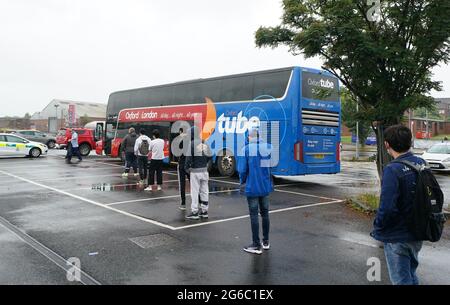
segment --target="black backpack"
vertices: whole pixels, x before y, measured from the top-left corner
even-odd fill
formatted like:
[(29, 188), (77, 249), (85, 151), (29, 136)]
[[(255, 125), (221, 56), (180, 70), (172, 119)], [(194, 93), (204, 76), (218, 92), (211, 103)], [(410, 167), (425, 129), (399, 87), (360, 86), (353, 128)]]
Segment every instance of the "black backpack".
[(396, 160), (392, 162), (406, 165), (417, 173), (416, 186), (411, 217), (408, 221), (410, 228), (417, 240), (436, 242), (440, 240), (446, 220), (446, 218), (443, 212), (444, 195), (436, 179), (430, 169), (405, 160)]

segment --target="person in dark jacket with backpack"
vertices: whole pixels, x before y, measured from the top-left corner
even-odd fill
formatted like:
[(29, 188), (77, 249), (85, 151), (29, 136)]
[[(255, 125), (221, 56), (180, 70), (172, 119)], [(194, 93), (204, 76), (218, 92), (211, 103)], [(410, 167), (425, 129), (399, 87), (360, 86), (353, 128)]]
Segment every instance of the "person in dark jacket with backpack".
[[(242, 150), (239, 155), (237, 161), (240, 183), (243, 188), (244, 193), (247, 199), (249, 209), (251, 226), (253, 243), (243, 249), (246, 253), (261, 254), (263, 249), (270, 250), (269, 235), (270, 226), (269, 211), (269, 195), (273, 190), (273, 184), (271, 174), (271, 170), (272, 162), (271, 158), (272, 152), (272, 145), (259, 140), (259, 134), (257, 128), (249, 131), (249, 142)], [(261, 244), (259, 228), (258, 209), (262, 219), (263, 240)]]
[(198, 127), (194, 126), (190, 129), (191, 135), (191, 140), (185, 162), (185, 170), (190, 176), (191, 208), (191, 213), (185, 217), (186, 219), (197, 220), (201, 218), (208, 218), (209, 196), (209, 181), (208, 164), (212, 154), (208, 145), (201, 140), (200, 132)]
[(134, 147), (137, 139), (137, 135), (134, 128), (133, 127), (129, 129), (129, 131), (128, 135), (123, 139), (121, 147), (122, 150), (125, 154), (125, 169), (123, 175), (122, 173), (122, 177), (127, 178), (129, 174), (130, 170), (130, 168), (133, 168), (134, 176), (138, 176), (139, 174), (137, 168), (137, 157), (135, 154)]
[(408, 128), (400, 125), (388, 127), (384, 133), (385, 143), (385, 147), (394, 160), (385, 167), (383, 172), (380, 201), (380, 205), (374, 223), (374, 229), (371, 235), (375, 239), (384, 243), (384, 250), (391, 282), (395, 285), (418, 285), (419, 283), (416, 271), (419, 263), (418, 256), (422, 246), (422, 241), (417, 239), (414, 235), (408, 222), (411, 218), (416, 185), (417, 173), (405, 164), (398, 162), (404, 160), (411, 162), (416, 165), (426, 165), (425, 160), (413, 155), (411, 151), (412, 133)]
[(189, 141), (189, 137), (187, 133), (181, 127), (179, 133), (180, 140), (180, 144), (181, 153), (178, 158), (178, 168), (177, 166), (178, 174), (178, 178), (179, 186), (181, 201), (179, 208), (181, 210), (186, 210), (186, 178), (190, 178), (185, 169), (186, 157), (186, 151), (190, 147), (184, 147)]
[(148, 155), (150, 151), (150, 144), (151, 140), (147, 135), (146, 137), (146, 133), (145, 129), (141, 129), (140, 131), (140, 135), (136, 140), (134, 148), (135, 155), (137, 156), (140, 179), (139, 183), (140, 185), (144, 185), (148, 175)]

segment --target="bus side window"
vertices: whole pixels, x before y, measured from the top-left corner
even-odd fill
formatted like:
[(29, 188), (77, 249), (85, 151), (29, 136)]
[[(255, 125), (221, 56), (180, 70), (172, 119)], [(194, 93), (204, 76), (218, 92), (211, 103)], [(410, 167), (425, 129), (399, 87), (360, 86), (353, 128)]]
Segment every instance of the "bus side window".
[(103, 125), (102, 123), (98, 123), (96, 127), (95, 134), (94, 136), (96, 141), (98, 141), (102, 139), (103, 137)]

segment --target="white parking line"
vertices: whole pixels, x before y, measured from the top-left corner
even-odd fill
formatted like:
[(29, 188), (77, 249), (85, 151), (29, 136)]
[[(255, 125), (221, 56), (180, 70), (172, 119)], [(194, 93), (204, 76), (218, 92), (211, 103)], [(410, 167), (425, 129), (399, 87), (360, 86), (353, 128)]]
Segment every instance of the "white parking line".
[[(195, 224), (178, 227), (177, 227), (173, 230), (179, 230), (191, 228), (220, 223), (226, 222), (234, 220), (249, 218), (249, 215), (242, 215), (244, 216), (239, 216), (230, 218), (217, 220), (213, 221), (204, 222)], [(312, 207), (327, 205), (344, 202), (341, 200), (334, 200), (336, 201), (331, 201), (327, 202), (311, 204), (292, 207), (280, 209), (269, 211), (269, 214), (279, 213), (282, 212)]]
[(55, 164), (48, 163), (50, 164), (28, 165), (30, 166), (0, 166), (0, 169), (6, 170), (15, 169), (26, 169), (41, 168), (50, 167), (54, 165)]
[[(275, 185), (274, 187), (274, 191), (277, 192), (288, 193), (298, 195), (315, 198), (327, 200), (331, 200), (335, 201), (336, 200), (341, 200), (339, 199), (333, 198), (320, 196), (309, 194), (299, 192), (276, 189), (279, 187), (289, 186), (294, 185), (298, 185), (295, 183), (293, 184), (279, 185)], [(240, 183), (239, 182), (227, 181), (220, 180), (213, 178), (215, 179), (210, 179), (212, 178), (208, 179), (211, 181), (223, 183), (227, 183), (235, 185), (240, 185)]]
[[(4, 174), (11, 177), (49, 190), (71, 197), (96, 206), (101, 207), (120, 214), (151, 224), (165, 228), (173, 231), (209, 225), (247, 218), (249, 217), (249, 215), (245, 215), (212, 221), (204, 222), (185, 226), (175, 227), (153, 220), (146, 218), (111, 207), (111, 205), (115, 205), (127, 202), (119, 202), (107, 204), (104, 204), (61, 190), (19, 176), (0, 170), (0, 174)], [(270, 211), (270, 214), (312, 207), (328, 205), (343, 202), (343, 200), (334, 199), (336, 200), (319, 203), (309, 204), (274, 210)], [(323, 197), (296, 192), (282, 191), (283, 192), (287, 192), (298, 195), (325, 199), (328, 197)], [(215, 179), (211, 179), (209, 180), (220, 182), (227, 182), (233, 184), (240, 184), (235, 182), (217, 180)], [(216, 193), (222, 192), (239, 191), (237, 190), (229, 190), (225, 191), (217, 191)], [(152, 198), (147, 199), (140, 199), (133, 202), (143, 201), (147, 201)], [(174, 195), (172, 196), (166, 196), (166, 198), (178, 197), (180, 195)], [(167, 174), (178, 175), (172, 172), (164, 172)], [(73, 177), (74, 179), (83, 177)], [(52, 180), (44, 180), (48, 182)]]
[[(158, 200), (174, 198), (176, 198), (180, 197), (179, 193), (178, 195), (174, 195), (166, 196), (161, 197), (147, 198), (132, 200), (116, 202), (105, 204), (105, 205), (109, 206), (122, 204), (131, 203), (141, 202)], [(240, 190), (238, 189), (234, 189), (232, 190), (212, 191), (208, 193), (211, 194), (216, 194), (220, 193), (235, 192)], [(191, 193), (187, 193), (186, 196), (189, 196), (190, 194)]]
[(169, 225), (162, 223), (149, 219), (142, 217), (120, 210), (110, 207), (98, 202), (76, 195), (63, 191), (57, 189), (52, 187), (35, 182), (28, 179), (17, 176), (0, 170), (0, 172), (5, 174), (16, 179), (38, 186), (44, 188), (54, 191), (67, 196), (71, 197), (96, 206), (101, 207), (120, 214), (148, 223), (169, 229), (174, 230), (175, 228)]
[(309, 197), (321, 199), (328, 200), (341, 200), (339, 199), (333, 198), (320, 196), (309, 194), (299, 192), (291, 191), (276, 189), (274, 190), (277, 192), (292, 194), (299, 195)]
[(74, 268), (76, 270), (81, 273), (80, 282), (85, 285), (101, 285), (101, 283), (92, 277), (84, 271), (78, 267), (73, 265), (64, 258), (43, 244), (39, 242), (31, 236), (26, 233), (18, 227), (14, 225), (7, 220), (0, 216), (0, 225), (16, 236), (18, 238), (55, 264), (67, 273), (71, 271), (70, 268)]
[[(31, 172), (29, 168), (24, 167), (19, 169), (19, 171), (16, 171), (16, 168), (12, 168), (7, 171), (14, 171), (14, 173), (31, 173), (29, 172), (36, 173), (34, 172), (40, 173), (44, 173), (53, 171), (57, 175), (59, 170), (59, 172), (65, 172), (69, 173), (76, 172), (82, 172), (90, 170), (115, 170), (108, 167), (77, 167), (79, 166), (67, 167), (63, 168), (59, 167), (43, 166), (44, 169), (39, 169), (35, 171), (33, 167), (33, 169)], [(2, 168), (0, 168), (4, 170), (6, 169)]]
[[(92, 178), (103, 177), (112, 177), (121, 178), (121, 174), (115, 174), (111, 173), (111, 174), (98, 175), (84, 176), (65, 177), (51, 178), (38, 179), (34, 181), (36, 182), (43, 182), (58, 181), (62, 181), (62, 182), (67, 180), (80, 179)], [(14, 181), (10, 181), (8, 182), (14, 183)]]

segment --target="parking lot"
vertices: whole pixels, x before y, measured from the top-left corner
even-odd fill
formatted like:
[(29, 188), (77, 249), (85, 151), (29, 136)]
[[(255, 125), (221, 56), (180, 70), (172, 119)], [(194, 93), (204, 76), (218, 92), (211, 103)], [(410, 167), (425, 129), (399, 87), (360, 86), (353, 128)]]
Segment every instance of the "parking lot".
[[(343, 164), (343, 173), (333, 176), (310, 176), (291, 181), (285, 180), (277, 181), (276, 191), (271, 195), (271, 249), (260, 256), (243, 253), (242, 248), (250, 243), (251, 238), (246, 199), (240, 195), (237, 179), (212, 176), (210, 182), (210, 216), (208, 220), (190, 221), (184, 219), (185, 212), (178, 209), (179, 201), (177, 176), (175, 167), (167, 167), (164, 172), (163, 191), (145, 192), (136, 184), (137, 178), (122, 179), (122, 167), (118, 161), (92, 155), (79, 164), (66, 165), (61, 151), (51, 150), (49, 155), (38, 159), (20, 158), (0, 159), (0, 239), (3, 245), (0, 249), (0, 284), (77, 284), (66, 279), (67, 259), (77, 258), (81, 261), (82, 284), (370, 284), (366, 278), (368, 258), (377, 257), (382, 261), (382, 281), (373, 283), (389, 284), (382, 247), (369, 236), (372, 218), (349, 208), (343, 201), (349, 193), (356, 192), (362, 188), (376, 189), (376, 173), (368, 167)], [(418, 271), (424, 284), (450, 284), (450, 231), (447, 227), (443, 240), (436, 244), (426, 244), (421, 254), (421, 266)]]

